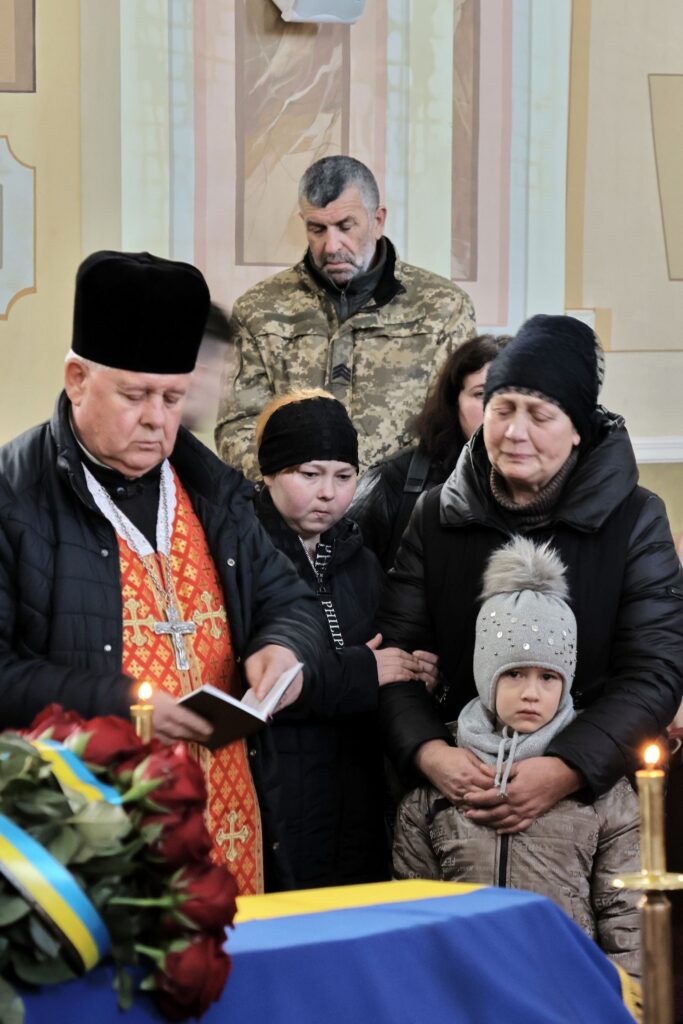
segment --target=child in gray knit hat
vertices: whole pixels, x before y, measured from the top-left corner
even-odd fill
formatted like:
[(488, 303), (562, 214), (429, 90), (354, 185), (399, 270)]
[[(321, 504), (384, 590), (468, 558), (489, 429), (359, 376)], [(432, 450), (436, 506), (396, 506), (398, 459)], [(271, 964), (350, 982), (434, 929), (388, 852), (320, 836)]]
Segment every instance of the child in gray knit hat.
[[(408, 793), (399, 807), (393, 849), (394, 876), (398, 878), (432, 878), (526, 889), (552, 898), (618, 964), (634, 977), (640, 976), (640, 929), (636, 893), (611, 887), (613, 875), (639, 870), (638, 801), (628, 781), (623, 779), (593, 803), (585, 803), (576, 795), (566, 798), (519, 833), (508, 835), (478, 824), (428, 784)], [(457, 722), (451, 724), (458, 746), (472, 751), (482, 761), (496, 766), (495, 784), (502, 799), (519, 760), (542, 755), (553, 737), (575, 717), (570, 691), (576, 663), (576, 621), (569, 604), (564, 564), (548, 544), (540, 545), (518, 536), (492, 555), (484, 576), (483, 603), (477, 619), (473, 669), (479, 696), (464, 707)]]

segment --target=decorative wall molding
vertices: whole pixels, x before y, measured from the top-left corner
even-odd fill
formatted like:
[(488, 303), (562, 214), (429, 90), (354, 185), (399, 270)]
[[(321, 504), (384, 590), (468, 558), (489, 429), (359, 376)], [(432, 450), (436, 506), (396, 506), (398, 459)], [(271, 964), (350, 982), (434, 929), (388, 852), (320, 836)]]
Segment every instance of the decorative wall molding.
[(637, 462), (642, 464), (647, 463), (674, 463), (683, 462), (683, 435), (671, 436), (634, 437), (631, 439)]
[(36, 291), (35, 282), (35, 168), (22, 162), (12, 150), (7, 135), (0, 135), (0, 224), (2, 228), (2, 245), (0, 249), (0, 320), (7, 319), (11, 306), (22, 296)]

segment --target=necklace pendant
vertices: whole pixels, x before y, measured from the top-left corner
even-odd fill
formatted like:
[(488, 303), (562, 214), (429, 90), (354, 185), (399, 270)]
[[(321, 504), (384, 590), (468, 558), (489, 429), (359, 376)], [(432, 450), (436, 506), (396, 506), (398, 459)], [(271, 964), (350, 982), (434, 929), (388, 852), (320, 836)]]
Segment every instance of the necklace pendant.
[(154, 632), (158, 635), (167, 635), (171, 638), (175, 652), (176, 666), (179, 670), (189, 671), (190, 666), (183, 638), (184, 635), (193, 635), (196, 631), (196, 623), (189, 621), (182, 621), (174, 605), (169, 603), (166, 612), (168, 622), (154, 622)]

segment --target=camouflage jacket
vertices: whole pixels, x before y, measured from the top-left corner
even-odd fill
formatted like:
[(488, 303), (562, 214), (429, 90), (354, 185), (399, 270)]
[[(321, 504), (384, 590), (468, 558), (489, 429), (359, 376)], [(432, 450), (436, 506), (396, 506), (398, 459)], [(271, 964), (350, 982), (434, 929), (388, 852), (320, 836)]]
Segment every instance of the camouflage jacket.
[(340, 324), (331, 295), (308, 273), (304, 261), (251, 288), (235, 303), (233, 314), (238, 353), (234, 389), (221, 406), (215, 434), (217, 450), (222, 459), (255, 479), (258, 475), (254, 444), (254, 421), (272, 395), (303, 387), (324, 387), (345, 404), (358, 431), (361, 471), (411, 440), (411, 421), (422, 408), (429, 382), (453, 348), (475, 334), (474, 310), (468, 295), (455, 284), (428, 271), (399, 261), (388, 240), (386, 268), (370, 302)]

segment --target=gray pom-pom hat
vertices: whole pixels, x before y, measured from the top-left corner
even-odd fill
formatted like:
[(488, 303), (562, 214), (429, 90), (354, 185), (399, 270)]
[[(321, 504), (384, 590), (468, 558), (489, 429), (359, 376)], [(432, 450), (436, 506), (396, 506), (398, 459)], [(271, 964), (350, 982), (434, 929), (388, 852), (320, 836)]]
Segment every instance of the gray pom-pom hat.
[[(482, 595), (483, 603), (477, 619), (473, 671), (479, 697), (469, 702), (459, 716), (457, 727), (457, 746), (472, 750), (484, 762), (498, 764), (496, 783), (503, 796), (513, 761), (543, 754), (551, 739), (575, 717), (570, 691), (576, 666), (577, 627), (575, 617), (567, 602), (568, 590), (563, 563), (548, 543), (540, 545), (519, 535), (492, 555), (484, 574)], [(535, 732), (521, 734), (506, 727), (499, 730), (495, 710), (496, 689), (499, 677), (510, 669), (535, 666), (557, 672), (562, 677), (563, 687), (558, 709), (553, 719)]]

